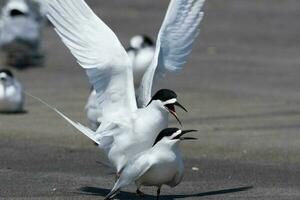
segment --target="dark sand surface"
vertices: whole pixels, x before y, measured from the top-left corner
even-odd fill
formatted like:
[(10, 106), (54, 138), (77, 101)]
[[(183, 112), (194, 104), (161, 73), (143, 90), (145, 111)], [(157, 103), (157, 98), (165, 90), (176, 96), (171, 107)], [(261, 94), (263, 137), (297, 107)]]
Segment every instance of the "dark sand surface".
[[(179, 113), (185, 128), (200, 130), (196, 135), (199, 141), (182, 144), (182, 148), (186, 161), (186, 174), (183, 182), (174, 189), (162, 188), (162, 199), (228, 199), (295, 200), (300, 199), (300, 91), (300, 36), (300, 0), (208, 0), (205, 9), (206, 14), (201, 29), (201, 33), (187, 64), (181, 74), (168, 76), (159, 86), (173, 89), (178, 91), (180, 101), (189, 109), (189, 113)], [(100, 151), (86, 138), (71, 127), (54, 113), (34, 100), (27, 98), (26, 113), (15, 115), (0, 115), (0, 199), (103, 199), (113, 184), (114, 179), (107, 168), (99, 163), (103, 158)], [(16, 76), (22, 81), (27, 91), (42, 98), (62, 111), (74, 120), (86, 123), (83, 110), (89, 91), (89, 85), (84, 71), (78, 65), (52, 29), (49, 27), (44, 30), (44, 47), (47, 57), (45, 66), (15, 72)], [(168, 4), (168, 0), (89, 0), (90, 4), (103, 20), (112, 27), (124, 45), (128, 44), (129, 37), (137, 33), (146, 33), (155, 38)], [(123, 199), (139, 199), (135, 196), (133, 186), (125, 189), (118, 198)], [(145, 199), (154, 199), (155, 190), (151, 188), (143, 189), (148, 195)], [(192, 167), (197, 167), (200, 171), (193, 171)], [(173, 119), (171, 125), (177, 125)]]

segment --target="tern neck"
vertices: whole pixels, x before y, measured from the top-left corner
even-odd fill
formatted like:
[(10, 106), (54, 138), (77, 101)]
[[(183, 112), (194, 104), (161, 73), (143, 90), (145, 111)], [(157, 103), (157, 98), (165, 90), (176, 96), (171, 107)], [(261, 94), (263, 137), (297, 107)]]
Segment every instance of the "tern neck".
[(155, 145), (154, 146), (154, 147), (161, 148), (166, 148), (170, 150), (175, 152), (179, 152), (179, 150), (180, 140), (171, 140), (167, 138), (164, 138)]
[(165, 114), (168, 114), (169, 112), (165, 107), (160, 101), (155, 100), (153, 101), (146, 107), (157, 110)]

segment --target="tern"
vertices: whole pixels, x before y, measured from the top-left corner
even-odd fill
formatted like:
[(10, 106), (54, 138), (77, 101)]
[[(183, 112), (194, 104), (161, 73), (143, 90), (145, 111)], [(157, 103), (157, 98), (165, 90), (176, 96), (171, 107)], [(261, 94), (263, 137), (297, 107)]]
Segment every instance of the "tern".
[(184, 135), (190, 132), (194, 132), (197, 130), (180, 130), (177, 128), (167, 128), (160, 132), (155, 141), (153, 147), (138, 154), (136, 156), (129, 160), (122, 170), (119, 177), (110, 193), (109, 193), (105, 199), (106, 200), (110, 199), (116, 195), (122, 188), (134, 182), (137, 188), (137, 194), (142, 195), (144, 194), (140, 191), (141, 186), (153, 186), (157, 187), (157, 199), (159, 199), (160, 192), (162, 185), (167, 185), (171, 187), (177, 186), (182, 180), (184, 172), (184, 163), (180, 152), (179, 145), (181, 141), (186, 140), (196, 140), (196, 138), (188, 137), (184, 137)]
[(46, 19), (46, 16), (47, 12), (45, 4), (45, 0), (30, 0), (32, 1), (34, 6), (36, 7), (36, 11), (38, 15), (38, 17), (42, 20)]
[(36, 16), (32, 9), (27, 0), (9, 0), (2, 9), (1, 16), (1, 24), (0, 41), (0, 45), (3, 46), (8, 45), (12, 42), (16, 40), (20, 40), (25, 42), (33, 46), (38, 46), (40, 39), (40, 25), (36, 20)]
[(150, 65), (153, 58), (155, 54), (155, 45), (153, 41), (149, 36), (143, 35), (136, 35), (131, 38), (130, 42), (130, 46), (126, 50), (132, 63), (133, 72), (134, 84), (136, 91), (137, 91), (140, 86), (143, 77), (147, 69)]
[(10, 70), (5, 69), (1, 69), (0, 72), (0, 112), (10, 113), (11, 112), (22, 112), (23, 110), (24, 98), (23, 91), (22, 87), (20, 83), (14, 76)]
[(152, 96), (152, 86), (154, 78), (157, 74), (161, 75), (168, 71), (175, 71), (181, 68), (191, 51), (193, 43), (199, 32), (198, 26), (203, 16), (202, 7), (205, 0), (171, 0), (164, 22), (160, 30), (154, 58), (143, 77), (138, 93), (139, 101), (143, 104), (142, 108), (138, 109), (135, 92), (132, 69), (132, 64), (127, 53), (114, 33), (90, 8), (84, 0), (47, 0), (48, 19), (53, 23), (56, 31), (64, 43), (75, 57), (80, 66), (85, 69), (90, 82), (97, 95), (97, 102), (101, 110), (101, 126), (95, 131), (73, 121), (57, 110), (54, 110), (77, 129), (95, 142), (104, 151), (115, 168), (118, 175), (130, 158), (146, 149), (150, 148), (159, 132), (168, 126), (168, 117), (170, 112), (177, 118), (175, 109), (176, 105), (186, 110), (178, 101), (177, 94), (171, 90), (163, 89)]
[[(130, 46), (126, 50), (132, 64), (133, 75), (135, 91), (137, 93), (141, 80), (148, 67), (149, 67), (154, 55), (155, 51), (155, 47), (154, 43), (150, 37), (145, 35), (134, 35), (130, 40)], [(92, 89), (85, 106), (85, 112), (89, 123), (92, 130), (96, 131), (100, 124), (102, 115), (100, 107), (97, 102), (97, 96), (96, 91)]]
[(100, 125), (101, 120), (102, 116), (101, 108), (98, 104), (97, 99), (97, 95), (95, 90), (92, 90), (88, 98), (87, 102), (85, 106), (85, 110), (86, 116), (90, 125), (90, 128), (94, 131), (98, 130), (97, 129)]

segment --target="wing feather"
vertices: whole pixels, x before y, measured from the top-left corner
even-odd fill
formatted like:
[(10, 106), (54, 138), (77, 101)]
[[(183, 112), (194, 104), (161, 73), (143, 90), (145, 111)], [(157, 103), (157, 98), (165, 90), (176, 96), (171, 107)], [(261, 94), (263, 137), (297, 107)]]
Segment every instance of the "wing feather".
[(199, 26), (204, 14), (201, 10), (205, 1), (206, 0), (171, 0), (164, 20), (159, 32), (154, 59), (144, 75), (138, 92), (138, 102), (139, 106), (143, 107), (147, 105), (151, 98), (152, 85), (156, 77), (163, 77), (168, 72), (176, 72), (180, 71), (187, 60), (188, 55), (191, 53), (193, 44), (199, 33)]
[(137, 109), (134, 91), (133, 81), (132, 68), (128, 55), (113, 31), (99, 18), (95, 14), (83, 0), (46, 0), (48, 17), (55, 27), (55, 30), (64, 43), (75, 57), (79, 65), (85, 69), (90, 82), (96, 91), (98, 103), (103, 109), (103, 116), (107, 119), (113, 116), (127, 115)]

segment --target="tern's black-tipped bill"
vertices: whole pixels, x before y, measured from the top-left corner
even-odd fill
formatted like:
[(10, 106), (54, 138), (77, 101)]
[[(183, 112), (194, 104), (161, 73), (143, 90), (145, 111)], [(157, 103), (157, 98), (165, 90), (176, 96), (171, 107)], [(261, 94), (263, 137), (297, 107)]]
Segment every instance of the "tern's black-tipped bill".
[(186, 112), (188, 112), (186, 108), (178, 102), (176, 101), (174, 104), (174, 105), (179, 107), (185, 111)]

